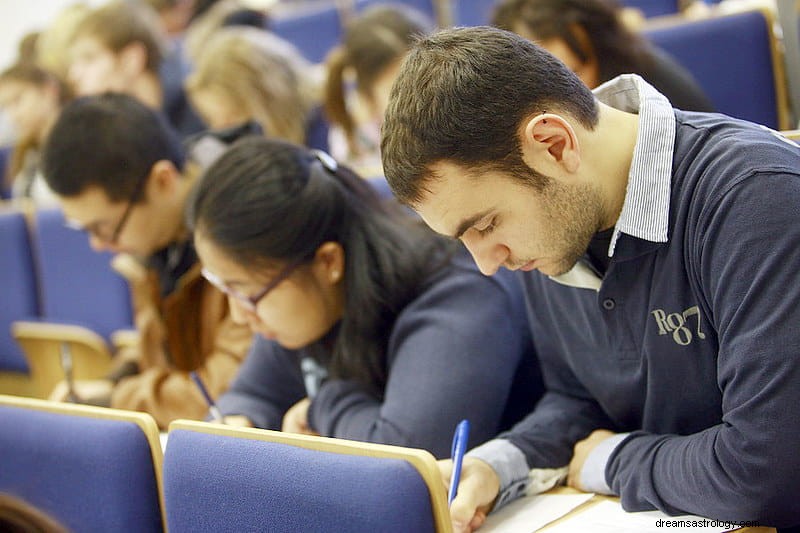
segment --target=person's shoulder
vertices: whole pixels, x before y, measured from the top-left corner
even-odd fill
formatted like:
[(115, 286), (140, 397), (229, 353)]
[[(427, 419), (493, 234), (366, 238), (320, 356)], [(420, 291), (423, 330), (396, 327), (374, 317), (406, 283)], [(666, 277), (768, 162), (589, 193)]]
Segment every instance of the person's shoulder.
[(763, 166), (781, 167), (789, 163), (793, 168), (800, 169), (797, 163), (800, 156), (800, 146), (779, 133), (765, 126), (715, 113), (698, 113), (675, 110), (678, 127), (676, 141), (676, 156), (691, 143), (700, 143), (697, 148), (704, 153), (710, 154), (728, 164), (743, 164), (748, 167)]

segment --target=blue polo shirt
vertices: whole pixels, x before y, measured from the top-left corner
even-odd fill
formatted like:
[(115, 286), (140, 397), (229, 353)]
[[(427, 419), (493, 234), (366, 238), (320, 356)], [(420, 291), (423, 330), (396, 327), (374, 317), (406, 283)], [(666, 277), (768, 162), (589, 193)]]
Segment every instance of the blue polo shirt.
[(800, 148), (763, 127), (716, 114), (690, 113), (669, 109), (667, 100), (637, 76), (622, 76), (598, 89), (597, 98), (612, 106), (640, 114), (639, 130), (623, 209), (611, 240), (609, 268), (601, 279), (582, 260), (573, 271), (555, 281), (536, 272), (521, 273), (526, 294), (529, 322), (544, 376), (546, 393), (534, 411), (513, 429), (471, 453), (493, 465), (501, 477), (501, 504), (526, 490), (530, 483), (556, 482), (569, 463), (575, 443), (601, 427), (620, 434), (590, 455), (584, 470), (600, 467), (610, 491), (619, 495), (626, 511), (658, 509), (671, 514), (687, 512), (727, 521), (754, 521), (778, 527), (800, 523), (800, 453), (800, 290), (795, 274), (800, 261)]

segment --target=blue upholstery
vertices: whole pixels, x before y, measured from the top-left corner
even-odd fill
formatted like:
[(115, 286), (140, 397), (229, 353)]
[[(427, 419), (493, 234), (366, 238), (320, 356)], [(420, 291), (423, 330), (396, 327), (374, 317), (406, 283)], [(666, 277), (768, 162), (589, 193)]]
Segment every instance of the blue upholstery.
[(42, 319), (46, 321), (76, 324), (88, 327), (107, 339), (115, 330), (132, 328), (132, 310), (129, 291), (126, 281), (110, 267), (111, 254), (97, 253), (90, 248), (86, 235), (65, 226), (62, 212), (57, 209), (43, 209), (36, 212), (34, 248), (40, 274), (40, 286), (42, 301)]
[(2, 282), (2, 303), (0, 303), (0, 371), (28, 372), (28, 366), (24, 356), (11, 335), (10, 328), (11, 323), (16, 320), (32, 319), (38, 314), (36, 273), (34, 267), (29, 236), (24, 214), (14, 211), (0, 213), (0, 278)]
[(305, 142), (306, 146), (328, 152), (329, 150), (329, 124), (324, 114), (322, 107), (317, 107), (311, 111), (306, 131), (306, 137)]
[(367, 178), (367, 182), (374, 188), (378, 195), (382, 198), (393, 198), (394, 196), (387, 182), (385, 177), (381, 176), (376, 176), (374, 177)]
[(424, 533), (435, 531), (430, 493), (417, 470), (406, 461), (394, 458), (377, 458), (312, 450), (292, 445), (259, 440), (172, 429), (169, 435), (164, 464), (164, 483), (167, 526), (171, 533), (207, 531), (221, 532), (268, 531), (272, 533), (318, 533), (338, 532)]
[(148, 441), (135, 422), (102, 419), (0, 404), (0, 449), (2, 453), (2, 467), (0, 471), (0, 491), (15, 495), (47, 513), (73, 531), (81, 533), (126, 531), (143, 533), (163, 531), (155, 469)]
[(641, 10), (645, 17), (650, 17), (675, 14), (679, 12), (678, 5), (678, 0), (621, 0), (620, 2), (623, 6), (635, 8)]
[(776, 92), (770, 42), (771, 37), (765, 15), (760, 10), (740, 13), (689, 22), (673, 26), (645, 31), (645, 36), (672, 55), (675, 59), (690, 71), (712, 101), (719, 112), (765, 125), (775, 129), (779, 128)]
[(453, 0), (452, 7), (454, 25), (459, 26), (473, 26), (486, 25), (490, 24), (491, 18), (494, 10), (495, 0)]
[(6, 173), (7, 173), (11, 155), (13, 148), (12, 146), (0, 146), (0, 199), (9, 199), (11, 196), (11, 191), (7, 184)]
[(320, 7), (300, 13), (294, 13), (281, 16), (277, 15), (271, 21), (269, 29), (279, 36), (294, 44), (309, 61), (316, 63), (323, 62), (328, 52), (341, 41), (342, 29), (339, 13), (334, 4), (331, 3)]
[(361, 12), (366, 8), (374, 5), (387, 4), (394, 4), (401, 3), (416, 9), (427, 16), (434, 22), (437, 18), (433, 0), (356, 0), (355, 7), (357, 12)]

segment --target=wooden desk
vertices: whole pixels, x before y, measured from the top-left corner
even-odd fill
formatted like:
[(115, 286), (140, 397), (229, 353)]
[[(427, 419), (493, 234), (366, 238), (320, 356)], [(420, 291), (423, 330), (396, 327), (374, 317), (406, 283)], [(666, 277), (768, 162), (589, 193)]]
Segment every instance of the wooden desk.
[[(602, 495), (595, 495), (590, 500), (576, 508), (566, 515), (542, 528), (539, 531), (545, 532), (551, 529), (557, 524), (559, 524), (573, 517), (594, 505), (605, 500), (618, 502), (620, 498)], [(738, 533), (776, 533), (775, 528), (765, 527), (746, 527), (735, 530)], [(578, 490), (568, 487), (557, 487), (548, 492), (548, 494), (579, 494)], [(669, 531), (669, 528), (664, 528), (665, 532)]]

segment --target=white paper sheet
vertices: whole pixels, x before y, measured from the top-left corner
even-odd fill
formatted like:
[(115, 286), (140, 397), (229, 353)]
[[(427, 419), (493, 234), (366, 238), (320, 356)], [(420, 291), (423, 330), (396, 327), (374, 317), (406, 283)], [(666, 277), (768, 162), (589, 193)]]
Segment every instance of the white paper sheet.
[(162, 449), (162, 452), (166, 450), (167, 441), (168, 439), (168, 432), (160, 432), (160, 441)]
[(672, 533), (719, 533), (736, 529), (738, 525), (708, 519), (693, 515), (670, 516), (658, 511), (629, 513), (623, 510), (621, 504), (611, 501), (602, 501), (585, 509), (562, 522), (547, 529), (545, 533), (664, 533), (668, 531)]
[(523, 497), (509, 504), (496, 512), (489, 515), (483, 526), (479, 529), (479, 533), (532, 533), (549, 523), (565, 515), (575, 508), (592, 498), (593, 493), (568, 495), (564, 494), (541, 494)]

